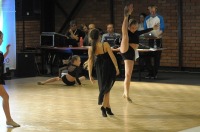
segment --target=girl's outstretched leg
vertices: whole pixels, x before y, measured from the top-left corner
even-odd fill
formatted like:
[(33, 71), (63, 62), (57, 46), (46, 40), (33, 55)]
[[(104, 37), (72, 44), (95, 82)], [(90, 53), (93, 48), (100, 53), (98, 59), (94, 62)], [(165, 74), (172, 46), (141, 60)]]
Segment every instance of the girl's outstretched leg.
[(124, 18), (122, 26), (122, 39), (120, 47), (120, 52), (123, 53), (127, 51), (129, 46), (128, 44), (129, 40), (128, 35), (128, 20), (127, 11), (127, 7), (125, 7), (124, 10), (125, 14), (124, 12)]
[(42, 81), (38, 82), (38, 85), (43, 85), (47, 83), (51, 83), (56, 81), (60, 81), (62, 79), (59, 77), (53, 77), (55, 78), (51, 78), (43, 82)]

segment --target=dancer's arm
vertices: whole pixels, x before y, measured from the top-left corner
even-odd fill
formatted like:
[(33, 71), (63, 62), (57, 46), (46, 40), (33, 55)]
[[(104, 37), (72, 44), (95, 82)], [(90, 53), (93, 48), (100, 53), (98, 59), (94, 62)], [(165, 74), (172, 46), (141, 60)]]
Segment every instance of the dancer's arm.
[(6, 58), (9, 52), (9, 49), (11, 45), (9, 43), (6, 47), (6, 51), (4, 55), (4, 58)]
[(64, 67), (59, 68), (59, 77), (61, 77), (61, 74), (63, 70), (67, 69), (68, 66), (64, 66)]
[(92, 52), (92, 47), (89, 47), (88, 52), (88, 71), (90, 80), (93, 84), (94, 80), (92, 76), (93, 65)]
[(116, 75), (119, 75), (119, 71), (117, 62), (116, 58), (113, 53), (111, 49), (109, 44), (108, 44), (106, 41), (103, 45), (106, 50), (108, 53), (115, 67), (116, 71)]
[(81, 81), (79, 80), (79, 76), (77, 74), (76, 78), (76, 82), (80, 85), (81, 85)]
[(159, 28), (159, 24), (156, 24), (152, 27), (154, 28), (148, 28), (144, 30), (138, 31), (137, 30), (138, 34), (139, 35), (146, 33), (147, 33), (153, 30), (157, 30)]
[(75, 76), (76, 80), (76, 82), (80, 85), (81, 85), (81, 81), (79, 79), (80, 68), (78, 66), (75, 70), (76, 74), (76, 78)]

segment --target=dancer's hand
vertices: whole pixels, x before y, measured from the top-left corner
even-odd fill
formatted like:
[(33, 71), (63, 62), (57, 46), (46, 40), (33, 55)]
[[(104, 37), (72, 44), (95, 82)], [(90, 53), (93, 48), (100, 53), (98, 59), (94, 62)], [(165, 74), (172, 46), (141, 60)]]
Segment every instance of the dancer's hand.
[(6, 50), (9, 51), (9, 47), (10, 49), (11, 44), (9, 44), (6, 46)]
[(158, 23), (154, 25), (153, 29), (156, 30), (159, 28), (160, 24)]
[(128, 5), (129, 15), (131, 15), (133, 11), (133, 4), (129, 4), (131, 5)]
[(125, 6), (124, 11), (124, 16), (128, 17), (129, 15), (129, 11), (127, 6)]
[(128, 16), (131, 15), (132, 11), (133, 13), (133, 4), (129, 4), (131, 5), (125, 6), (124, 11), (124, 16)]
[(95, 82), (93, 77), (90, 77), (90, 80), (93, 85), (94, 83)]

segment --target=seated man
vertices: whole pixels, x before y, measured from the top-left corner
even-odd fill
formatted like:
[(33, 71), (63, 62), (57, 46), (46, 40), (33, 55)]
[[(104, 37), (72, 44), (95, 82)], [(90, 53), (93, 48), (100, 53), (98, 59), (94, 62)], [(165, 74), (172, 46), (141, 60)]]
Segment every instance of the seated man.
[[(71, 20), (73, 21), (70, 21), (70, 28), (66, 34), (66, 35), (68, 38), (69, 39), (73, 39), (76, 41), (72, 41), (72, 42), (76, 43), (72, 45), (74, 46), (78, 46), (78, 45), (80, 38), (80, 37), (84, 38), (84, 34), (81, 30), (77, 28), (77, 24), (75, 20)], [(69, 42), (71, 43), (71, 41)]]
[[(107, 33), (106, 33), (102, 35), (102, 39), (101, 42), (108, 42), (110, 45), (110, 47), (114, 48), (114, 49), (119, 47), (121, 38), (121, 35), (119, 33), (115, 33), (114, 30), (113, 24), (108, 24), (107, 27)], [(118, 65), (120, 70), (122, 69), (122, 60), (121, 56), (118, 52), (114, 52), (114, 54), (117, 60)], [(120, 76), (122, 75), (122, 71), (120, 71)], [(115, 46), (118, 45), (117, 47)]]
[(109, 43), (111, 47), (115, 46), (115, 39), (119, 38), (122, 36), (118, 33), (115, 33), (114, 30), (113, 24), (108, 24), (107, 27), (107, 33), (103, 34), (101, 42), (108, 42)]

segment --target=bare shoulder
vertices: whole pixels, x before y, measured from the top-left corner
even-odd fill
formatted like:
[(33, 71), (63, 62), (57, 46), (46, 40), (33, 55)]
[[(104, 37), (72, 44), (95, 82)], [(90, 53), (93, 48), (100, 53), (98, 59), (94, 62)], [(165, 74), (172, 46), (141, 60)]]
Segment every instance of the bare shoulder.
[(104, 42), (103, 45), (104, 45), (104, 49), (106, 49), (106, 51), (110, 50), (111, 48), (108, 42)]

